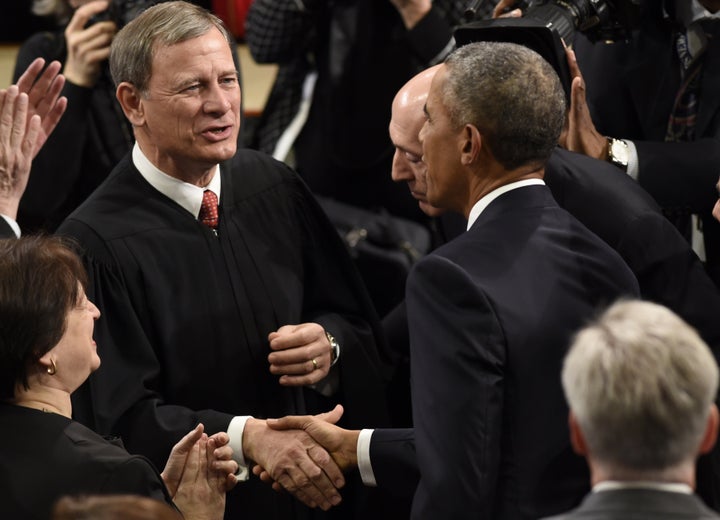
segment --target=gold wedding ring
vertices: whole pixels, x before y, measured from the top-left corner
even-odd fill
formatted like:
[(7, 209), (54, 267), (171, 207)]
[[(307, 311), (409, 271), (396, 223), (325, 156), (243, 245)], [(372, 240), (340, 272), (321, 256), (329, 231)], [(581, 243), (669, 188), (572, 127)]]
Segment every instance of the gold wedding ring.
[(318, 369), (318, 364), (315, 358), (314, 357), (311, 361), (313, 365), (313, 370)]

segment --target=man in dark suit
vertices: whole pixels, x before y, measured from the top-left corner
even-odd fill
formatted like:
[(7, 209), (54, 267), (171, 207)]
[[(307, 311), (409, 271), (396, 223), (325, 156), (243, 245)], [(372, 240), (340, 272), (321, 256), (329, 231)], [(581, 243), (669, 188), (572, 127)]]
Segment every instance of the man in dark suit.
[(718, 367), (709, 349), (692, 327), (666, 308), (649, 302), (625, 301), (616, 304), (578, 334), (564, 362), (562, 374), (562, 385), (570, 407), (569, 426), (574, 450), (587, 458), (591, 471), (593, 490), (579, 507), (552, 520), (609, 520), (627, 518), (719, 519), (693, 492), (695, 459), (712, 448), (718, 434), (718, 410), (714, 403), (718, 385)]
[[(410, 274), (407, 290), (414, 430), (376, 430), (370, 443), (364, 433), (352, 432), (359, 454), (369, 445), (372, 471), (391, 471), (399, 480), (388, 484), (394, 489), (411, 482), (413, 463), (420, 471), (413, 503), (413, 518), (536, 518), (578, 502), (588, 488), (587, 467), (572, 454), (568, 438), (565, 404), (559, 382), (560, 366), (571, 335), (600, 307), (622, 295), (637, 294), (637, 281), (619, 256), (556, 203), (542, 180), (544, 167), (558, 139), (565, 116), (564, 94), (554, 70), (540, 56), (523, 46), (501, 43), (475, 43), (457, 49), (435, 73), (425, 107), (427, 119), (420, 133), (423, 160), (427, 165), (427, 203), (463, 214), (468, 220), (468, 231), (421, 260)], [(353, 453), (337, 444), (328, 450), (353, 465)], [(373, 448), (386, 449), (391, 460), (374, 459)], [(291, 421), (281, 421), (271, 426), (287, 426)], [(369, 469), (359, 460), (361, 474)]]
[(17, 84), (0, 91), (0, 181), (0, 238), (11, 238), (20, 236), (20, 229), (16, 221), (19, 202), (25, 190), (30, 172), (32, 160), (56, 126), (66, 107), (67, 99), (59, 96), (65, 78), (59, 73), (61, 66), (59, 62), (53, 62), (40, 74), (46, 61), (39, 58), (32, 62), (28, 68), (19, 78)]
[[(649, 11), (629, 40), (608, 45), (602, 42), (592, 44), (582, 34), (576, 37), (574, 47), (583, 76), (575, 69), (570, 130), (566, 144), (569, 148), (600, 159), (613, 161), (639, 182), (656, 200), (687, 237), (691, 235), (690, 214), (698, 215), (704, 240), (695, 232), (696, 241), (703, 246), (708, 270), (715, 282), (720, 284), (720, 224), (710, 217), (714, 201), (713, 186), (717, 180), (720, 157), (720, 99), (715, 93), (720, 90), (720, 38), (718, 34), (720, 2), (716, 0), (667, 0), (663, 2), (647, 2)], [(689, 85), (681, 94), (681, 87), (685, 82)], [(695, 88), (692, 76), (698, 77)]]
[[(720, 293), (687, 242), (663, 214), (655, 201), (631, 178), (607, 162), (593, 159), (558, 147), (553, 152), (546, 167), (544, 179), (559, 205), (570, 213), (617, 251), (636, 276), (642, 298), (667, 306), (696, 329), (720, 360), (720, 323), (717, 319), (720, 308)], [(421, 160), (422, 148), (417, 136), (423, 123), (422, 110), (430, 83), (438, 67), (433, 67), (417, 75), (399, 91), (393, 103), (390, 135), (396, 149), (392, 173), (393, 181), (406, 183), (411, 195), (417, 200), (421, 210), (436, 219), (441, 226), (447, 222), (448, 214), (428, 204), (426, 198), (425, 164)], [(383, 323), (391, 350), (398, 361), (392, 396), (395, 425), (411, 426), (409, 378), (409, 343), (406, 311), (403, 304), (385, 317)], [(717, 463), (719, 446), (711, 454), (701, 457), (698, 462), (697, 493), (713, 508), (719, 508)], [(393, 464), (388, 475), (377, 475), (377, 485), (402, 479), (396, 474), (403, 466)], [(372, 454), (383, 448), (379, 443), (385, 434), (376, 429), (370, 448), (371, 459), (376, 462), (381, 456)], [(407, 483), (405, 492), (412, 494), (415, 484)], [(416, 469), (411, 466), (408, 473), (416, 476)]]

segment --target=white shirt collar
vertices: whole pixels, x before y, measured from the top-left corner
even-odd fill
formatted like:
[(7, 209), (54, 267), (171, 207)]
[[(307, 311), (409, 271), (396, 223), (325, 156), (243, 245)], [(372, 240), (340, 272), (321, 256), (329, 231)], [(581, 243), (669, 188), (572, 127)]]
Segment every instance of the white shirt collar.
[(19, 238), (21, 235), (21, 230), (18, 224), (15, 220), (8, 216), (0, 213), (0, 217), (2, 217), (12, 229), (15, 235)]
[(496, 189), (485, 195), (474, 204), (469, 214), (468, 219), (467, 230), (469, 230), (480, 215), (488, 206), (491, 202), (501, 195), (509, 191), (519, 188), (532, 185), (545, 185), (544, 180), (534, 178), (514, 182), (504, 185)]
[(221, 178), (218, 165), (209, 184), (205, 187), (199, 187), (185, 182), (170, 176), (155, 167), (144, 154), (136, 142), (132, 151), (132, 159), (135, 166), (146, 181), (157, 190), (181, 206), (197, 218), (202, 204), (203, 193), (206, 188), (212, 190), (220, 201)]
[(720, 18), (720, 11), (713, 14), (703, 7), (698, 0), (675, 0), (675, 19), (687, 28), (693, 23), (702, 19), (709, 18)]
[(598, 492), (614, 490), (631, 489), (646, 489), (687, 494), (693, 494), (692, 488), (686, 484), (682, 483), (674, 483), (643, 481), (615, 481), (609, 480), (600, 482), (591, 488), (593, 493)]
[(698, 0), (675, 0), (675, 15), (676, 21), (686, 28), (687, 32), (688, 51), (693, 58), (699, 54), (704, 49), (707, 44), (707, 37), (697, 22), (701, 20), (711, 18), (720, 19), (720, 11), (712, 14), (700, 4)]

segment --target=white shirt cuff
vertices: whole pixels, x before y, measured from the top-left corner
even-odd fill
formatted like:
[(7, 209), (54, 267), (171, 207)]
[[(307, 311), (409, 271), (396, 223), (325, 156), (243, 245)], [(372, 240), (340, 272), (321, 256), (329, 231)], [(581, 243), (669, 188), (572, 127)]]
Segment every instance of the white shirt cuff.
[(374, 431), (373, 429), (362, 429), (359, 435), (357, 445), (357, 452), (358, 468), (364, 485), (371, 487), (377, 487), (377, 485), (371, 463), (370, 456), (370, 448), (371, 438)]
[(244, 481), (249, 479), (249, 469), (243, 454), (243, 450), (242, 441), (245, 424), (249, 418), (253, 416), (236, 416), (231, 421), (227, 429), (227, 433), (229, 437), (229, 444), (233, 451), (233, 459), (239, 464), (239, 469), (236, 475), (239, 481)]
[(15, 234), (18, 239), (21, 235), (21, 231), (19, 226), (15, 220), (3, 214), (0, 214), (5, 220), (8, 224), (13, 230)]
[(623, 140), (627, 146), (628, 157), (627, 174), (632, 178), (637, 181), (638, 180), (639, 166), (639, 160), (638, 156), (637, 149), (633, 141)]

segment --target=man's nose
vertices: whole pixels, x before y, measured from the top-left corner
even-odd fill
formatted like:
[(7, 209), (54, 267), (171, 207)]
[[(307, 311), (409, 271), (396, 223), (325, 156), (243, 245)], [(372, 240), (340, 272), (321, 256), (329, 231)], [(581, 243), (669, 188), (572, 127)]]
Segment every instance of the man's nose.
[(230, 110), (232, 105), (231, 100), (231, 96), (237, 95), (236, 92), (230, 92), (222, 88), (217, 84), (208, 89), (203, 105), (203, 111), (210, 113), (224, 113)]
[(407, 159), (405, 159), (400, 151), (396, 150), (393, 158), (391, 172), (391, 179), (395, 182), (411, 181), (414, 177), (407, 163)]

